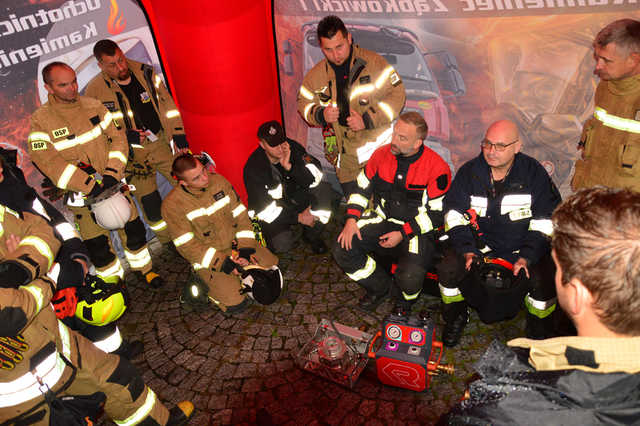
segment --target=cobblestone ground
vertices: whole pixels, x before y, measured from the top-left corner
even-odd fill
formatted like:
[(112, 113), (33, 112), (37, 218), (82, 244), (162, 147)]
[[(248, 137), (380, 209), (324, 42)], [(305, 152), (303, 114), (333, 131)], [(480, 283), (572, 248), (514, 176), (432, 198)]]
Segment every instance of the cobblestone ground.
[[(243, 313), (228, 317), (213, 307), (196, 312), (181, 305), (178, 296), (188, 277), (189, 264), (175, 253), (161, 248), (154, 253), (155, 266), (168, 284), (158, 291), (145, 288), (132, 273), (126, 276), (133, 302), (120, 322), (122, 331), (126, 338), (143, 340), (146, 352), (134, 361), (143, 374), (143, 378), (169, 406), (185, 398), (194, 402), (197, 411), (190, 425), (246, 424), (329, 425), (405, 425), (432, 424), (463, 395), (467, 381), (473, 373), (472, 365), (493, 339), (505, 341), (523, 334), (524, 318), (523, 312), (514, 320), (490, 326), (483, 325), (474, 313), (459, 347), (446, 351), (444, 359), (455, 366), (455, 374), (435, 376), (428, 390), (418, 393), (381, 384), (377, 379), (374, 362), (370, 362), (352, 391), (302, 370), (294, 365), (293, 356), (312, 336), (319, 321), (325, 318), (375, 334), (393, 307), (388, 299), (371, 315), (354, 308), (363, 291), (345, 276), (329, 255), (315, 255), (303, 244), (292, 253), (280, 258), (287, 285), (286, 291), (277, 302), (269, 306), (253, 305)], [(442, 324), (438, 313), (440, 300), (423, 294), (413, 311), (430, 310), (437, 326), (437, 338), (441, 337)], [(333, 229), (331, 239), (337, 235), (337, 229)]]

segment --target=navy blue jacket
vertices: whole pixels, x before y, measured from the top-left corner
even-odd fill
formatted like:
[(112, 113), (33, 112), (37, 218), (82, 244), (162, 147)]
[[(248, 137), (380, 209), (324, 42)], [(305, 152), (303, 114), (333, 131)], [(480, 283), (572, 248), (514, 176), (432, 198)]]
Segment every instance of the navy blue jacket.
[[(549, 239), (552, 233), (551, 214), (561, 200), (560, 194), (543, 166), (533, 158), (521, 153), (516, 154), (512, 168), (503, 181), (502, 192), (495, 191), (491, 181), (490, 168), (482, 154), (464, 164), (459, 170), (444, 201), (445, 221), (445, 228), (455, 250), (461, 254), (471, 252), (480, 255), (485, 252), (482, 248), (487, 245), (491, 250), (491, 256), (502, 257), (513, 262), (519, 257), (523, 257), (531, 264), (535, 264), (550, 248)], [(470, 209), (475, 210), (479, 227), (480, 241), (476, 241), (468, 219), (463, 216)]]

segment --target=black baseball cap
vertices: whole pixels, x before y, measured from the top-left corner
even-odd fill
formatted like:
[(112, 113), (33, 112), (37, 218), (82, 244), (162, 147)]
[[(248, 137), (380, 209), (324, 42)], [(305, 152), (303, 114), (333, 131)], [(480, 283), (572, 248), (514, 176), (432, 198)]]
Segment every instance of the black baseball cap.
[(266, 142), (270, 147), (275, 147), (286, 141), (285, 138), (283, 129), (281, 125), (278, 121), (273, 120), (263, 123), (259, 128), (257, 134), (258, 138)]

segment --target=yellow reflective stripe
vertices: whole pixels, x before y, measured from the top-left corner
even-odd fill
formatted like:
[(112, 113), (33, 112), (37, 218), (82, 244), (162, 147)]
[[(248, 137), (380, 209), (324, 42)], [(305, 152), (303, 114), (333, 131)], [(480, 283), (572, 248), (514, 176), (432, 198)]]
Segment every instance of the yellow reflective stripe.
[(375, 260), (371, 257), (367, 255), (367, 260), (364, 267), (352, 273), (345, 274), (355, 281), (359, 281), (365, 279), (371, 275), (375, 271), (376, 265)]
[(111, 112), (107, 112), (104, 117), (102, 121), (99, 123), (102, 129), (104, 130), (109, 126), (112, 121), (112, 116)]
[(306, 99), (311, 101), (314, 97), (314, 94), (305, 87), (301, 85), (299, 93)]
[[(33, 370), (26, 373), (14, 380), (0, 383), (0, 408), (12, 407), (42, 396), (41, 387), (52, 389), (57, 383), (63, 375), (66, 365), (59, 353), (54, 351), (38, 364)], [(42, 385), (38, 382), (41, 381)]]
[(101, 278), (106, 280), (111, 277), (116, 276), (123, 280), (124, 276), (124, 270), (118, 258), (116, 257), (114, 265), (108, 268), (104, 269), (96, 268), (97, 273)]
[(36, 303), (37, 309), (37, 313), (38, 311), (39, 313), (42, 308), (44, 301), (44, 296), (42, 290), (37, 286), (33, 284), (28, 284), (30, 285), (22, 286), (18, 287), (27, 291), (34, 297)]
[[(386, 215), (382, 209), (380, 205), (378, 205), (377, 207), (376, 205), (375, 213), (382, 217), (382, 218), (386, 219)], [(381, 199), (381, 202), (383, 207), (386, 201), (383, 199)]]
[(58, 283), (58, 279), (60, 274), (61, 268), (60, 264), (56, 262), (53, 265), (47, 273), (47, 277), (51, 279), (56, 285), (56, 287)]
[(420, 289), (417, 293), (413, 294), (408, 294), (403, 291), (402, 292), (402, 293), (404, 300), (414, 300), (418, 298), (421, 292), (421, 290)]
[(205, 253), (202, 260), (202, 263), (195, 263), (193, 264), (194, 270), (204, 269), (205, 268), (209, 268), (210, 264), (214, 257), (216, 252), (216, 249), (212, 247), (209, 247)]
[(121, 345), (123, 341), (121, 334), (117, 326), (116, 326), (115, 330), (112, 334), (105, 338), (101, 340), (97, 341), (93, 341), (94, 346), (95, 346), (104, 352), (109, 353), (113, 352), (118, 349)]
[(283, 208), (277, 205), (275, 201), (271, 202), (266, 208), (257, 214), (258, 219), (263, 221), (267, 223), (272, 223), (280, 214)]
[(393, 128), (391, 125), (378, 135), (374, 141), (367, 142), (356, 150), (357, 157), (359, 164), (362, 164), (369, 160), (369, 159), (376, 149), (391, 142), (393, 130)]
[(317, 187), (320, 183), (322, 179), (323, 175), (316, 165), (312, 163), (309, 163), (304, 166), (310, 171), (314, 178), (314, 182), (311, 184), (309, 188), (313, 188)]
[(392, 223), (398, 224), (400, 225), (404, 225), (405, 223), (406, 222), (393, 218), (388, 218), (387, 220)]
[(132, 110), (129, 109), (127, 112), (127, 115), (131, 118), (133, 118), (133, 114)]
[(69, 330), (65, 324), (58, 320), (59, 333), (61, 338), (63, 354), (69, 361), (71, 358), (71, 342), (70, 338), (71, 338)]
[(246, 210), (246, 208), (243, 204), (239, 204), (236, 208), (232, 210), (232, 214), (235, 219), (238, 215), (239, 215)]
[(465, 219), (462, 214), (455, 210), (449, 210), (445, 215), (445, 233), (457, 226), (464, 226), (469, 225), (469, 221)]
[(63, 222), (55, 226), (56, 231), (58, 232), (64, 241), (69, 240), (75, 238), (81, 238), (74, 226), (67, 222)]
[(309, 121), (309, 117), (308, 116), (309, 112), (315, 104), (316, 103), (310, 103), (306, 105), (303, 112), (303, 116), (306, 121)]
[(173, 242), (175, 247), (178, 247), (188, 242), (195, 237), (193, 232), (188, 232), (174, 239)]
[(414, 237), (410, 239), (409, 244), (408, 251), (411, 253), (415, 254), (419, 254), (419, 245), (418, 238), (419, 237), (415, 236)]
[(365, 189), (369, 187), (370, 181), (366, 175), (364, 169), (361, 169), (356, 179), (358, 185), (361, 189)]
[(90, 142), (91, 141), (102, 135), (101, 123), (94, 127), (90, 130), (72, 139), (66, 139), (59, 142), (53, 142), (54, 147), (57, 151), (61, 151), (67, 149)]
[(383, 112), (384, 112), (387, 117), (389, 121), (393, 121), (394, 117), (394, 113), (393, 109), (386, 103), (381, 101), (377, 103), (379, 104), (378, 105)]
[[(428, 205), (430, 210), (435, 211), (442, 211), (443, 209), (443, 202), (444, 196), (440, 196), (442, 197), (435, 198), (428, 201)], [(426, 194), (426, 189), (425, 192)]]
[(375, 217), (370, 217), (361, 219), (357, 221), (357, 225), (359, 229), (361, 229), (365, 226), (371, 224), (379, 223), (383, 221), (384, 219), (383, 217), (379, 216), (373, 216)]
[(618, 130), (625, 131), (633, 133), (640, 133), (640, 121), (635, 120), (621, 117), (617, 116), (607, 113), (604, 109), (600, 107), (596, 107), (594, 111), (594, 117), (602, 122), (605, 126), (613, 128)]
[(76, 170), (78, 170), (76, 166), (69, 164), (65, 167), (65, 168), (60, 177), (57, 184), (58, 187), (64, 190), (67, 189), (67, 186)]
[(187, 213), (187, 217), (191, 222), (197, 218), (205, 215), (210, 216), (225, 206), (230, 203), (230, 199), (228, 195), (223, 198), (215, 202), (210, 206), (206, 208), (200, 208)]
[(486, 216), (486, 213), (488, 200), (486, 197), (470, 196), (470, 208), (475, 210), (478, 216), (482, 217)]
[(351, 92), (349, 99), (350, 101), (362, 94), (369, 93), (373, 91), (375, 87), (371, 84), (366, 84), (364, 85), (360, 85), (354, 88)]
[(123, 119), (124, 115), (122, 112), (123, 111), (117, 111), (119, 112), (112, 113), (112, 119), (116, 120), (119, 119)]
[(542, 319), (550, 315), (555, 309), (557, 305), (557, 300), (555, 297), (549, 300), (545, 301), (541, 301), (534, 299), (528, 293), (525, 299), (525, 304), (527, 308), (528, 312), (537, 317)]
[[(431, 221), (426, 211), (421, 211), (415, 218), (416, 221), (420, 229), (423, 234), (433, 230), (433, 226)], [(423, 209), (422, 206), (421, 209)]]
[(349, 204), (354, 204), (359, 206), (363, 208), (366, 208), (368, 204), (369, 200), (365, 197), (360, 194), (356, 193), (352, 193), (349, 198), (348, 203)]
[(128, 163), (127, 162), (127, 159), (122, 152), (118, 151), (110, 151), (108, 155), (109, 160), (110, 159), (114, 159), (114, 158), (119, 160), (124, 164)]
[(0, 224), (0, 238), (4, 233), (4, 229), (1, 223)]
[(159, 88), (162, 82), (162, 80), (156, 73), (154, 76), (154, 84), (156, 88)]
[(43, 132), (36, 131), (29, 134), (28, 138), (28, 142), (38, 141), (42, 141), (51, 142), (51, 140), (48, 134)]
[(392, 66), (387, 66), (376, 80), (375, 85), (376, 89), (379, 89), (384, 86), (384, 85), (386, 81), (389, 77), (395, 70)]
[(28, 236), (21, 240), (18, 246), (33, 246), (40, 254), (48, 259), (48, 265), (47, 269), (49, 269), (53, 263), (54, 255), (49, 245), (45, 241), (40, 238), (32, 236)]
[(531, 219), (529, 225), (529, 231), (537, 231), (542, 233), (550, 237), (553, 235), (553, 225), (551, 219)]
[(330, 219), (331, 215), (331, 211), (329, 210), (316, 210), (310, 209), (311, 214), (319, 219), (321, 223), (326, 224), (327, 224)]
[(147, 396), (144, 404), (129, 417), (124, 420), (118, 420), (112, 419), (116, 424), (120, 426), (127, 426), (136, 425), (146, 417), (151, 411), (156, 402), (157, 398), (154, 392), (149, 387), (145, 386), (147, 389)]
[(174, 110), (168, 110), (166, 113), (166, 118), (169, 119), (171, 119), (180, 116), (180, 114), (178, 110), (176, 109), (172, 109)]
[(531, 194), (513, 194), (509, 195), (505, 195), (501, 202), (501, 215), (509, 213), (516, 210), (526, 209), (530, 209), (531, 205)]
[(267, 191), (267, 192), (271, 197), (272, 198), (276, 200), (279, 199), (281, 199), (283, 194), (283, 188), (282, 184), (280, 184), (275, 188)]
[(464, 298), (458, 288), (449, 288), (445, 287), (441, 284), (439, 284), (439, 287), (442, 299), (445, 304), (464, 301)]
[(8, 213), (12, 214), (14, 217), (19, 218), (20, 218), (20, 215), (15, 211), (10, 208), (5, 206), (5, 211)]
[(167, 227), (167, 223), (163, 220), (162, 220), (155, 223), (149, 223), (150, 228), (155, 232), (160, 231), (166, 228)]
[(242, 230), (244, 231), (240, 231), (235, 234), (236, 238), (240, 239), (241, 238), (246, 238), (255, 239), (255, 235), (253, 231), (247, 230)]
[(125, 248), (124, 253), (126, 258), (132, 268), (138, 268), (138, 269), (142, 268), (151, 262), (151, 257), (147, 246), (137, 253), (128, 252)]

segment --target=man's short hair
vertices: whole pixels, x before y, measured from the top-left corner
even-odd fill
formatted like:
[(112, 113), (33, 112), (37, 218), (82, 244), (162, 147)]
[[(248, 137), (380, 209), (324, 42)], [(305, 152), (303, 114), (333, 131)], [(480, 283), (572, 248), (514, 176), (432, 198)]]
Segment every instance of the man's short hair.
[(69, 65), (63, 62), (57, 61), (55, 61), (48, 64), (43, 68), (41, 72), (44, 83), (49, 84), (51, 84), (51, 72), (52, 72), (54, 68), (59, 67), (67, 68), (71, 70), (73, 70)]
[(414, 125), (416, 128), (416, 133), (419, 140), (425, 140), (427, 136), (428, 132), (428, 126), (422, 115), (417, 112), (413, 111), (409, 111), (404, 113), (400, 115), (398, 119), (406, 123)]
[(93, 50), (94, 57), (99, 61), (101, 61), (103, 55), (110, 56), (115, 56), (116, 51), (120, 47), (113, 41), (108, 39), (104, 39), (99, 41), (94, 45)]
[(323, 37), (329, 39), (333, 38), (337, 33), (337, 32), (341, 32), (344, 38), (347, 38), (348, 32), (345, 25), (341, 19), (334, 15), (329, 15), (322, 19), (319, 23), (317, 28), (317, 32), (318, 42), (320, 42), (320, 38)]
[(172, 168), (171, 172), (174, 178), (178, 180), (182, 179), (184, 172), (192, 169), (196, 167), (199, 160), (190, 153), (184, 153), (175, 158), (172, 164)]
[(562, 286), (574, 278), (579, 279), (592, 295), (596, 312), (602, 324), (612, 331), (620, 334), (636, 336), (640, 335), (640, 193), (625, 189), (613, 189), (602, 187), (595, 187), (581, 190), (563, 202), (552, 215), (554, 227), (553, 246), (558, 262), (562, 270)]
[(621, 19), (613, 22), (604, 27), (597, 35), (594, 41), (594, 46), (603, 47), (610, 43), (614, 43), (620, 51), (626, 55), (633, 53), (640, 53), (640, 21), (629, 19)]

